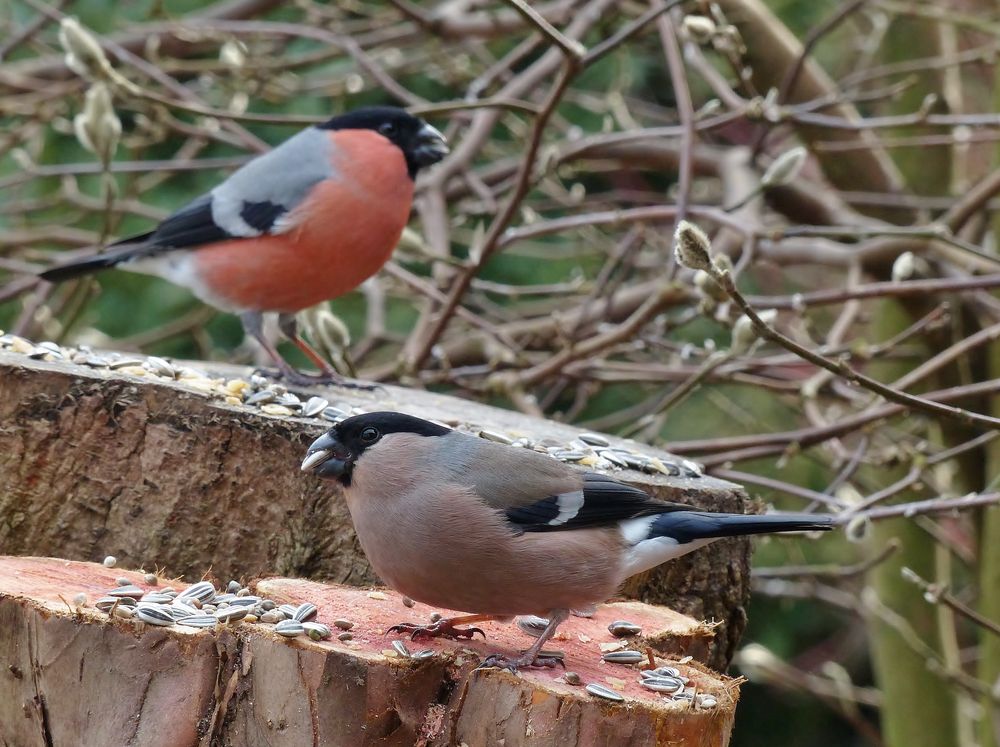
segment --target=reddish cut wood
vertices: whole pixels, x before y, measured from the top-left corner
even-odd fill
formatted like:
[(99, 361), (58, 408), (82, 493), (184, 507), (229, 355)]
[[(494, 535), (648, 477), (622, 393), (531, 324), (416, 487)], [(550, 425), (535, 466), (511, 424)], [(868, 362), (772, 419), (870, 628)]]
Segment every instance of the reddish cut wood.
[[(635, 603), (601, 606), (593, 619), (574, 618), (555, 645), (565, 652), (568, 666), (584, 680), (619, 689), (627, 700), (620, 704), (598, 699), (562, 681), (561, 671), (473, 671), (481, 652), (522, 649), (532, 641), (511, 624), (487, 624), (487, 643), (440, 641), (409, 644), (411, 651), (429, 647), (440, 654), (420, 661), (396, 655), (382, 627), (390, 622), (425, 619), (431, 610), (421, 605), (407, 609), (397, 594), (287, 579), (266, 579), (256, 584), (257, 592), (281, 602), (311, 601), (319, 608), (318, 619), (330, 625), (337, 616), (355, 621), (352, 641), (313, 642), (305, 638), (281, 639), (267, 625), (242, 623), (217, 629), (157, 628), (109, 618), (91, 606), (73, 609), (69, 602), (80, 590), (88, 594), (90, 605), (121, 576), (145, 589), (142, 575), (89, 563), (40, 558), (0, 557), (0, 743), (28, 746), (92, 745), (295, 747), (303, 745), (491, 745), (549, 747), (569, 745), (725, 747), (732, 727), (738, 684), (696, 663), (676, 664), (701, 692), (715, 694), (719, 706), (706, 710), (675, 702), (637, 686), (636, 668), (600, 663), (600, 644), (614, 641), (605, 628), (610, 619), (626, 618), (645, 627), (641, 646), (669, 652), (706, 634), (704, 625), (669, 610)], [(677, 656), (661, 656), (657, 664), (671, 663)], [(178, 590), (187, 584), (170, 582)]]

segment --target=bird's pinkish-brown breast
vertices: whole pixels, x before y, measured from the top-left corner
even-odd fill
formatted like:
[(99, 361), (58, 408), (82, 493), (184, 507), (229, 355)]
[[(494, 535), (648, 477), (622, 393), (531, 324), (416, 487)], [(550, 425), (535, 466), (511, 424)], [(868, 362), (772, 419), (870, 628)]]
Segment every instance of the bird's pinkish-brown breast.
[(279, 234), (214, 243), (199, 249), (194, 258), (200, 282), (209, 292), (233, 307), (245, 310), (293, 312), (347, 294), (380, 269), (390, 257), (409, 218), (414, 187), (402, 151), (376, 132), (357, 130), (331, 132), (334, 177), (319, 183), (286, 219), (292, 227)]

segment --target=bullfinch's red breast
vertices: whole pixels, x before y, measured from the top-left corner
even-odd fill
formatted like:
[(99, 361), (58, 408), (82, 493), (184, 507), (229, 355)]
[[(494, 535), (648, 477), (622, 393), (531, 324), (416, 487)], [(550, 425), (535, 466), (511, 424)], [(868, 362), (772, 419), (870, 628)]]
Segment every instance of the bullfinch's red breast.
[(725, 537), (793, 531), (829, 530), (835, 526), (832, 517), (810, 514), (748, 515), (699, 511), (687, 505), (661, 501), (604, 473), (585, 471), (530, 449), (505, 446), (399, 412), (375, 412), (347, 418), (312, 443), (300, 468), (341, 484), (361, 546), (379, 577), (402, 594), (431, 605), (471, 613), (426, 625), (402, 624), (392, 628), (416, 636), (470, 637), (480, 629), (455, 625), (518, 615), (548, 615), (547, 625), (536, 642), (520, 657), (489, 657), (486, 664), (509, 667), (553, 665), (557, 661), (539, 653), (568, 613), (606, 600), (630, 577)]
[[(441, 160), (448, 152), (444, 137), (432, 126), (403, 110), (391, 107), (372, 107), (353, 111), (306, 129), (248, 163), (209, 192), (172, 214), (151, 232), (113, 243), (107, 252), (47, 270), (40, 275), (46, 281), (60, 281), (111, 267), (155, 275), (187, 288), (205, 303), (239, 315), (246, 331), (260, 341), (286, 376), (297, 383), (340, 379), (297, 334), (295, 312), (345, 294), (378, 271), (390, 257), (409, 218), (417, 172)], [(262, 313), (278, 311), (280, 328), (322, 369), (321, 377), (308, 377), (293, 369), (262, 334)]]

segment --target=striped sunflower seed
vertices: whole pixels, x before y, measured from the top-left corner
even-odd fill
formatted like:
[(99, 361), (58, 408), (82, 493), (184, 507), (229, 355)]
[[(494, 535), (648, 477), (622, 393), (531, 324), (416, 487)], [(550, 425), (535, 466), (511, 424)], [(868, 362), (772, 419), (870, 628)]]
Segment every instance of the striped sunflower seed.
[(591, 683), (586, 686), (585, 690), (590, 694), (598, 697), (618, 702), (622, 702), (626, 699), (621, 694), (605, 686), (595, 683)]

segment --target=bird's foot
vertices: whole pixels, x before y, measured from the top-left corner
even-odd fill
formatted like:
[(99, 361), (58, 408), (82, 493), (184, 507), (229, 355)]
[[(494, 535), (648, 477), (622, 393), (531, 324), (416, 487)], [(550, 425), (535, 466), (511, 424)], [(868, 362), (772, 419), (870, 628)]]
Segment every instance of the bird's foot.
[(493, 654), (487, 657), (476, 669), (501, 668), (516, 673), (521, 667), (544, 668), (553, 668), (557, 666), (565, 667), (563, 657), (552, 652), (541, 652), (534, 654), (530, 650), (518, 657), (511, 657), (501, 654)]
[(406, 623), (397, 624), (388, 629), (385, 633), (409, 633), (411, 641), (421, 638), (434, 638), (441, 637), (453, 640), (473, 638), (474, 634), (478, 633), (486, 638), (484, 631), (477, 627), (460, 628), (455, 625), (456, 621), (446, 618), (427, 625), (421, 625)]
[(287, 370), (257, 369), (254, 373), (276, 380), (281, 380), (292, 386), (308, 387), (313, 386), (336, 386), (346, 389), (352, 389), (366, 391), (372, 391), (381, 387), (379, 383), (366, 382), (349, 379), (334, 372), (324, 372), (316, 374), (309, 374), (293, 369)]

